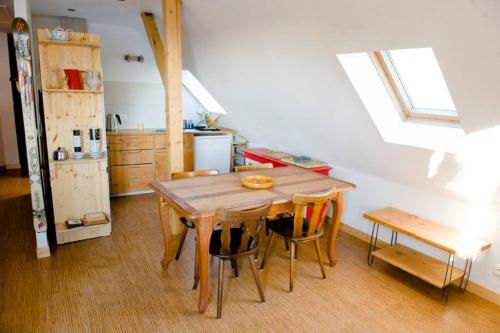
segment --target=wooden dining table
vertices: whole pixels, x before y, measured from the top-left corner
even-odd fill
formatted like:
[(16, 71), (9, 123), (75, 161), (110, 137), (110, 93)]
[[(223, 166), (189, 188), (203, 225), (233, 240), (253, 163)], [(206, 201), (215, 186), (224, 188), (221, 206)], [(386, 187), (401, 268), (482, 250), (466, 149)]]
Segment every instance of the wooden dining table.
[[(327, 236), (328, 243), (327, 255), (332, 266), (336, 263), (335, 241), (339, 230), (344, 205), (343, 192), (356, 188), (353, 184), (306, 170), (295, 166), (289, 166), (270, 169), (249, 171), (211, 176), (197, 177), (166, 181), (156, 181), (150, 184), (157, 194), (161, 223), (164, 239), (164, 256), (161, 262), (165, 270), (172, 259), (169, 249), (171, 245), (171, 223), (178, 223), (170, 220), (169, 208), (173, 209), (178, 215), (194, 222), (196, 230), (199, 274), (199, 299), (198, 308), (200, 313), (204, 313), (208, 305), (209, 293), (209, 245), (213, 227), (218, 224), (214, 216), (217, 208), (234, 208), (243, 209), (253, 207), (263, 202), (272, 202), (270, 218), (280, 213), (293, 212), (292, 196), (296, 193), (307, 194), (316, 194), (335, 188), (336, 191), (332, 199), (334, 206), (333, 213), (330, 219), (333, 224)], [(256, 174), (272, 177), (275, 185), (269, 189), (254, 190), (243, 187), (241, 183), (241, 178)]]

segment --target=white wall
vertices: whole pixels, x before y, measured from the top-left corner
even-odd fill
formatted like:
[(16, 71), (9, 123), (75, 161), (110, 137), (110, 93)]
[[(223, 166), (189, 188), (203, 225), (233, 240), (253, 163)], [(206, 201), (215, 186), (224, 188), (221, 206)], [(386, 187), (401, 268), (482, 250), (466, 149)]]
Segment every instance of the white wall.
[[(152, 52), (150, 44), (144, 31), (139, 31), (131, 27), (93, 23), (88, 21), (88, 32), (99, 34), (101, 41), (101, 62), (103, 70), (105, 95), (105, 113), (117, 113), (122, 115), (123, 128), (136, 128), (138, 123), (143, 123), (145, 128), (165, 128), (166, 123), (165, 112), (165, 98), (163, 85)], [(197, 112), (201, 112), (203, 108), (197, 100), (184, 87), (183, 92), (183, 102), (184, 118), (195, 121), (198, 119)], [(33, 16), (33, 29), (44, 28), (55, 28), (59, 23), (58, 17)], [(144, 55), (144, 62), (127, 62), (123, 59), (126, 54), (139, 55)]]
[[(104, 96), (105, 100), (106, 113), (115, 113), (125, 115), (127, 119), (122, 119), (122, 124), (119, 128), (136, 128), (138, 123), (143, 123), (145, 128), (165, 128), (166, 122), (164, 88), (163, 83), (105, 81), (104, 86), (105, 92)], [(196, 121), (198, 117), (196, 112), (202, 112), (204, 109), (201, 105), (191, 94), (185, 87), (182, 92), (183, 94), (184, 119)]]
[[(335, 167), (334, 175), (355, 182), (358, 188), (348, 194), (344, 222), (366, 232), (370, 225), (361, 217), (364, 211), (391, 205), (461, 229), (472, 222), (486, 239), (493, 241), (493, 247), (478, 259), (473, 268), (472, 280), (500, 293), (500, 278), (493, 275), (494, 264), (500, 264), (499, 207), (494, 205), (486, 218), (469, 216), (474, 207), (471, 202), (461, 198), (448, 187), (464, 168), (451, 154), (445, 156), (434, 177), (428, 177), (429, 166), (434, 151), (384, 143), (381, 137), (336, 58), (337, 53), (409, 47), (432, 47), (437, 56), (467, 133), (475, 133), (500, 124), (500, 100), (497, 95), (500, 84), (500, 46), (497, 34), (500, 29), (500, 2), (491, 0), (401, 1), (319, 0), (312, 3), (296, 0), (279, 0), (260, 2), (258, 6), (251, 0), (232, 1), (226, 0), (183, 0), (184, 63), (231, 115), (224, 118), (224, 124), (237, 129), (255, 143), (323, 159)], [(483, 176), (480, 166), (475, 174), (467, 177)]]
[(13, 168), (19, 167), (19, 158), (13, 104), (12, 94), (11, 90), (9, 60), (7, 38), (7, 33), (0, 33), (0, 138), (0, 166), (3, 165)]

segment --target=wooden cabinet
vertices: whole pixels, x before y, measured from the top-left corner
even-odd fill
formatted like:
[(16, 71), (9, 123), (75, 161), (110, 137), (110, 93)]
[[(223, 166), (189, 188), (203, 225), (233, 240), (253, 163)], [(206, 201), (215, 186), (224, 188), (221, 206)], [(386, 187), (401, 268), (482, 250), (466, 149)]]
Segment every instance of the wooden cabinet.
[[(49, 155), (59, 147), (64, 147), (71, 154), (73, 147), (73, 130), (78, 129), (82, 132), (82, 145), (85, 152), (89, 150), (89, 128), (97, 128), (104, 132), (104, 97), (102, 88), (98, 90), (91, 90), (87, 89), (77, 90), (62, 89), (47, 85), (52, 71), (59, 72), (67, 68), (77, 69), (83, 72), (91, 69), (101, 71), (100, 48), (99, 36), (95, 34), (79, 33), (73, 33), (71, 42), (65, 42), (50, 40), (45, 30), (38, 30), (38, 40), (41, 82), (42, 85), (46, 144)], [(106, 236), (111, 233), (111, 223), (85, 227), (67, 228), (65, 222), (71, 218), (83, 218), (85, 214), (95, 212), (105, 212), (111, 221), (108, 180), (107, 157), (94, 159), (90, 158), (76, 159), (70, 158), (64, 161), (55, 161), (49, 157), (50, 185), (51, 189), (57, 242), (59, 244), (90, 238)], [(101, 150), (106, 148), (106, 137), (101, 134)]]
[[(167, 172), (167, 139), (164, 133), (159, 132), (124, 130), (122, 132), (114, 133), (108, 133), (109, 141), (109, 153), (111, 173), (111, 193), (113, 196), (150, 192), (149, 184), (155, 180), (166, 180), (170, 177)], [(192, 171), (194, 166), (193, 147), (193, 133), (185, 133), (183, 138), (184, 142), (184, 166), (186, 171)]]

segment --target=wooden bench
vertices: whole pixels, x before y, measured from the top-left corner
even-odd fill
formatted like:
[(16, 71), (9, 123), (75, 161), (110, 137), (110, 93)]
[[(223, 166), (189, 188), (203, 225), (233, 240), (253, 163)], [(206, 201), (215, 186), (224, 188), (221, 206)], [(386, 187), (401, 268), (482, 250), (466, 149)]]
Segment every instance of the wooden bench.
[[(473, 259), (477, 253), (484, 251), (491, 247), (491, 243), (482, 240), (468, 239), (456, 229), (423, 219), (395, 208), (386, 208), (365, 213), (363, 217), (373, 222), (368, 255), (368, 265), (372, 264), (375, 257), (382, 260), (411, 274), (442, 290), (442, 301), (446, 303), (448, 296), (448, 288), (451, 283), (460, 280), (459, 289), (465, 292), (470, 275)], [(443, 262), (397, 243), (399, 233), (403, 234), (423, 242), (448, 253), (448, 262)], [(380, 224), (392, 230), (390, 245), (377, 250), (378, 235)], [(466, 259), (463, 269), (455, 267), (455, 257)]]

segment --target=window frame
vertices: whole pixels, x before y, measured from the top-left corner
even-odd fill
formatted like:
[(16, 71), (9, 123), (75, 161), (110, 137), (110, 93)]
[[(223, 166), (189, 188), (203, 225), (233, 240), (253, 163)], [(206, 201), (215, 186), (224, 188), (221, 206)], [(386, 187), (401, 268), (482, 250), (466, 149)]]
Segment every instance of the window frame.
[(456, 111), (447, 110), (425, 109), (415, 108), (400, 76), (392, 60), (388, 50), (378, 50), (370, 53), (371, 58), (380, 75), (385, 86), (395, 104), (400, 111), (401, 115), (404, 120), (411, 120), (426, 121), (442, 123), (446, 123), (452, 125), (460, 125), (461, 123)]

